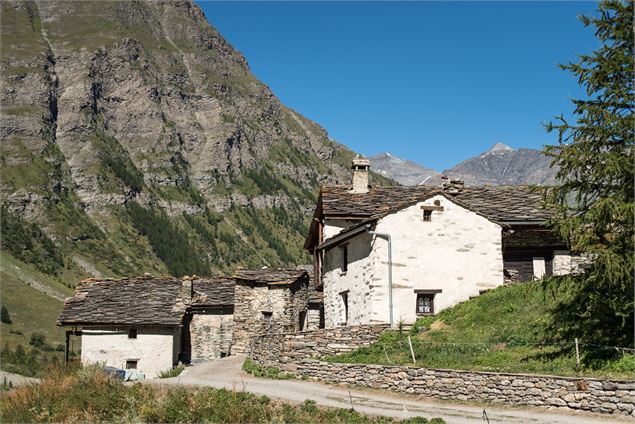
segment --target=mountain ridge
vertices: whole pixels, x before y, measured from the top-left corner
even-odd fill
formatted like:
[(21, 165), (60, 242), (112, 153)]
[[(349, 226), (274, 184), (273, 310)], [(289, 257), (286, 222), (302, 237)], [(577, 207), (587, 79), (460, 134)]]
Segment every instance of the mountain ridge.
[[(226, 272), (236, 267), (280, 266), (308, 262), (302, 243), (320, 184), (348, 182), (353, 151), (331, 140), (322, 127), (283, 105), (266, 85), (255, 79), (244, 56), (226, 41), (191, 0), (146, 2), (132, 1), (16, 1), (2, 1), (0, 102), (2, 115), (0, 132), (3, 142), (0, 193), (4, 213), (16, 217), (5, 230), (15, 236), (13, 256), (38, 233), (38, 256), (21, 259), (54, 264), (47, 272), (66, 282), (89, 276), (113, 277), (143, 273), (210, 274)], [(392, 183), (373, 174), (374, 183)]]
[(547, 185), (555, 183), (555, 176), (558, 170), (550, 167), (551, 159), (538, 150), (525, 148), (521, 148), (516, 150), (500, 142), (496, 142), (492, 147), (477, 156), (464, 160), (453, 167), (440, 172), (420, 165), (414, 162), (387, 153), (371, 156), (371, 168), (384, 176), (393, 179), (403, 185), (441, 185), (441, 176), (463, 180), (467, 186), (490, 185), (522, 185), (526, 184)]

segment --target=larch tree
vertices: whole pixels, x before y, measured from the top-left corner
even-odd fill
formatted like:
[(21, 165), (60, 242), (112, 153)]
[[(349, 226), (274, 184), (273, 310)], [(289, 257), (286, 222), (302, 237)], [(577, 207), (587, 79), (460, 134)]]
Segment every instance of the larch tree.
[[(572, 121), (560, 116), (546, 126), (547, 130), (558, 133), (559, 141), (557, 145), (545, 147), (545, 153), (553, 158), (552, 165), (558, 167), (558, 185), (547, 191), (547, 202), (556, 208), (557, 214), (551, 221), (553, 228), (568, 244), (574, 254), (586, 255), (591, 261), (582, 274), (551, 279), (546, 285), (555, 289), (562, 302), (554, 312), (551, 337), (569, 341), (578, 336), (586, 344), (633, 347), (634, 333), (634, 152), (633, 87), (634, 69), (633, 46), (633, 1), (601, 1), (596, 16), (580, 16), (584, 26), (593, 27), (600, 46), (590, 54), (580, 56), (578, 62), (560, 66), (574, 74), (586, 94), (585, 98), (573, 100), (574, 108)], [(591, 360), (614, 355), (617, 350), (596, 347), (587, 350), (587, 359)]]

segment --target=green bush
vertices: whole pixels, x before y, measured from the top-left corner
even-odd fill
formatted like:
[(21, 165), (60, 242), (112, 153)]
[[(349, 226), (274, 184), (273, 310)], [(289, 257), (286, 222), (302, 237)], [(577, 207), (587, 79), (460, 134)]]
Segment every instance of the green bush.
[(4, 305), (3, 304), (0, 310), (0, 322), (8, 324), (11, 324), (12, 322), (11, 318), (10, 317), (9, 312), (6, 306)]
[(183, 365), (179, 365), (177, 366), (160, 372), (159, 377), (160, 378), (169, 378), (178, 376), (185, 370), (185, 366)]

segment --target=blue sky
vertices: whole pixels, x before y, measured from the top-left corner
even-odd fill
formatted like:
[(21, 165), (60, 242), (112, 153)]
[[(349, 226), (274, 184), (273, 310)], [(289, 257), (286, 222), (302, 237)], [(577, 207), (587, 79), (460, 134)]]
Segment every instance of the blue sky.
[(208, 19), (232, 45), (245, 55), (254, 74), (272, 89), (283, 103), (323, 126), (332, 138), (363, 154), (370, 155), (385, 151), (440, 170), (446, 169), (467, 158), (482, 153), (498, 140), (515, 148), (525, 147), (536, 148), (556, 142), (556, 134), (546, 134), (541, 123), (561, 113), (570, 114), (572, 110), (571, 98), (583, 95), (574, 77), (556, 66), (598, 47), (592, 29), (584, 27), (576, 18), (579, 13), (592, 14), (598, 5), (594, 2), (209, 2), (198, 1)]

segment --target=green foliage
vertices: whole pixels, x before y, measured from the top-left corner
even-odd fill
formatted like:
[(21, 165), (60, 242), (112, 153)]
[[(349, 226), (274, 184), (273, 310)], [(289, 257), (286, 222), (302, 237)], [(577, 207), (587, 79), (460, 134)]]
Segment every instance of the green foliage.
[(211, 273), (209, 265), (202, 255), (193, 247), (183, 229), (177, 225), (162, 211), (144, 208), (135, 202), (130, 202), (125, 206), (135, 226), (141, 234), (147, 236), (155, 253), (166, 265), (171, 274), (175, 276), (192, 275), (210, 275)]
[(29, 342), (29, 344), (35, 348), (41, 348), (47, 345), (46, 343), (46, 339), (45, 335), (39, 332), (34, 332), (33, 334), (32, 332)]
[(4, 377), (2, 383), (0, 383), (0, 392), (3, 392), (8, 391), (13, 389), (13, 385), (11, 381), (8, 381), (6, 377)]
[(8, 211), (8, 209), (3, 205), (1, 211), (1, 221), (2, 249), (8, 251), (15, 257), (25, 262), (33, 264), (40, 271), (47, 274), (57, 274), (64, 265), (64, 258), (53, 242), (40, 228), (35, 222), (27, 222), (21, 217)]
[(0, 322), (8, 324), (11, 324), (12, 322), (8, 309), (5, 305), (2, 305), (1, 309), (0, 310)]
[[(580, 18), (585, 26), (593, 26), (601, 47), (587, 55), (581, 55), (578, 62), (561, 65), (562, 69), (569, 71), (577, 77), (580, 85), (585, 89), (587, 98), (573, 100), (576, 121), (571, 123), (561, 116), (547, 126), (547, 131), (557, 131), (560, 144), (544, 148), (546, 153), (554, 158), (552, 163), (559, 167), (558, 185), (548, 192), (548, 201), (558, 209), (557, 215), (551, 222), (556, 231), (567, 241), (574, 253), (590, 254), (592, 262), (584, 274), (552, 279), (545, 287), (557, 291), (562, 300), (548, 330), (554, 339), (570, 339), (576, 336), (588, 343), (609, 344), (634, 347), (634, 230), (634, 140), (633, 113), (635, 106), (633, 86), (634, 61), (633, 50), (633, 3), (611, 0), (600, 2), (598, 16)], [(611, 356), (617, 353), (606, 350), (603, 354)]]
[[(131, 160), (127, 152), (114, 137), (107, 135), (103, 129), (99, 128), (97, 131), (97, 138), (96, 143), (100, 150), (99, 156), (104, 167), (109, 170), (128, 187), (137, 191), (141, 191), (144, 184), (143, 178), (143, 174), (139, 171)], [(103, 117), (99, 117), (99, 121), (103, 120)]]
[[(60, 367), (51, 369), (40, 384), (21, 386), (15, 389), (14, 396), (0, 396), (0, 421), (5, 422), (168, 422), (227, 422), (231, 423), (254, 422), (333, 423), (381, 423), (394, 422), (392, 418), (366, 416), (352, 410), (318, 408), (311, 400), (298, 406), (271, 400), (265, 396), (257, 396), (249, 393), (209, 388), (161, 387), (145, 384), (125, 385), (102, 372), (98, 367), (89, 367), (71, 372)], [(429, 422), (437, 424), (444, 421), (436, 419)], [(427, 420), (417, 419), (416, 423), (427, 423)]]
[[(541, 283), (535, 282), (494, 289), (475, 298), (444, 310), (435, 316), (426, 317), (417, 321), (409, 331), (417, 361), (416, 366), (422, 367), (507, 372), (527, 372), (545, 374), (629, 378), (635, 373), (635, 360), (632, 354), (622, 352), (618, 358), (584, 362), (581, 369), (576, 369), (575, 355), (571, 353), (561, 354), (563, 348), (574, 346), (573, 339), (554, 344), (544, 340), (544, 333), (551, 321), (552, 314), (560, 300), (543, 291)], [(413, 364), (405, 331), (394, 330), (382, 334), (376, 343), (342, 355), (326, 358), (334, 362), (395, 364)], [(615, 349), (581, 344), (582, 357), (597, 358), (599, 352)]]
[(248, 356), (243, 364), (242, 369), (246, 372), (257, 377), (275, 379), (293, 379), (294, 377), (292, 374), (281, 372), (278, 368), (274, 367), (264, 367), (256, 363)]
[(185, 366), (183, 365), (179, 365), (177, 366), (160, 372), (159, 377), (160, 378), (169, 378), (178, 376), (185, 370)]
[(19, 344), (12, 350), (6, 342), (0, 353), (0, 366), (2, 370), (9, 372), (31, 377), (41, 377), (49, 367), (61, 364), (64, 356), (63, 352), (51, 351), (43, 351), (35, 347), (27, 351)]

